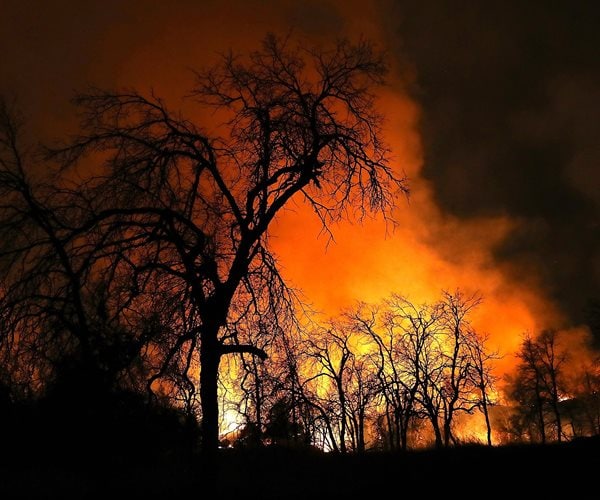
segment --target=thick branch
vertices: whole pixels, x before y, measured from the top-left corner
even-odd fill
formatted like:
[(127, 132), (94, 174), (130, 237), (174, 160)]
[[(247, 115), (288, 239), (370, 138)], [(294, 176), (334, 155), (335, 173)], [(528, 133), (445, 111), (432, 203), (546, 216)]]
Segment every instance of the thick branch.
[(268, 356), (264, 350), (252, 345), (245, 345), (241, 344), (237, 345), (228, 344), (221, 346), (221, 354), (238, 353), (248, 353), (257, 356), (263, 360), (267, 360)]

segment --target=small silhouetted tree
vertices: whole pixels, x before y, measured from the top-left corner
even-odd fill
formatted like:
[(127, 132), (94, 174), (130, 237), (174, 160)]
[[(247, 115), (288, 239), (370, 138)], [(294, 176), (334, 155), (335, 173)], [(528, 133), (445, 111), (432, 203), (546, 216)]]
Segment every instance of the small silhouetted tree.
[(303, 344), (301, 336), (304, 329), (297, 324), (283, 332), (277, 339), (278, 348), (274, 350), (268, 361), (269, 368), (267, 374), (273, 388), (271, 406), (283, 400), (286, 402), (291, 423), (291, 429), (298, 432), (287, 437), (292, 440), (295, 446), (310, 446), (319, 429), (319, 423), (322, 417), (319, 406), (310, 398), (309, 388), (304, 376), (302, 348)]
[(572, 431), (574, 436), (596, 435), (600, 435), (600, 359), (597, 355), (591, 362), (586, 363), (581, 371), (570, 383), (571, 392), (573, 396), (570, 400), (566, 402), (569, 414)]
[(563, 433), (562, 428), (562, 419), (559, 406), (560, 399), (564, 393), (562, 369), (568, 354), (558, 346), (558, 333), (554, 330), (545, 330), (536, 337), (525, 335), (516, 356), (520, 360), (515, 377), (513, 378), (511, 392), (513, 399), (519, 404), (517, 411), (525, 414), (535, 414), (537, 431), (541, 442), (545, 443), (548, 437), (546, 428), (549, 423), (547, 419), (551, 418), (554, 424), (556, 439), (561, 442)]
[(313, 403), (320, 408), (323, 416), (326, 420), (333, 450), (346, 453), (348, 449), (349, 415), (349, 394), (351, 382), (353, 364), (355, 356), (351, 340), (351, 333), (337, 325), (332, 324), (329, 328), (322, 328), (311, 333), (305, 344), (303, 351), (306, 357), (310, 375), (307, 382), (311, 382), (311, 391)]
[(433, 431), (436, 448), (442, 447), (444, 442), (442, 418), (443, 406), (443, 395), (445, 358), (442, 345), (444, 332), (442, 322), (444, 310), (440, 303), (415, 305), (405, 298), (394, 294), (388, 302), (390, 309), (390, 317), (388, 321), (392, 321), (392, 328), (397, 329), (402, 337), (402, 348), (405, 361), (404, 366), (410, 378), (415, 381), (417, 387), (414, 396), (414, 404), (415, 410), (429, 420)]
[(488, 335), (470, 335), (467, 348), (470, 350), (470, 358), (473, 364), (469, 374), (472, 386), (478, 389), (478, 397), (476, 401), (477, 406), (483, 414), (486, 426), (486, 439), (488, 446), (492, 446), (492, 429), (490, 415), (490, 408), (495, 402), (491, 395), (494, 390), (498, 378), (493, 374), (493, 363), (500, 358), (498, 351), (490, 351), (487, 346), (488, 342)]
[(265, 436), (271, 444), (300, 447), (307, 445), (307, 437), (301, 421), (294, 416), (295, 408), (294, 409), (295, 402), (285, 397), (276, 400), (269, 410), (266, 422)]
[(441, 393), (442, 397), (444, 445), (447, 446), (451, 443), (457, 443), (453, 431), (453, 424), (455, 416), (458, 412), (470, 413), (476, 408), (480, 406), (481, 384), (477, 384), (474, 378), (478, 371), (476, 367), (478, 361), (472, 357), (478, 352), (471, 349), (472, 345), (476, 343), (477, 334), (471, 326), (469, 315), (481, 302), (479, 295), (465, 296), (459, 291), (452, 293), (445, 291), (440, 305), (443, 310), (441, 321), (443, 328), (443, 340), (442, 346), (444, 361), (444, 383)]
[(347, 401), (349, 428), (349, 433), (353, 451), (360, 453), (365, 452), (367, 445), (367, 434), (368, 424), (372, 423), (376, 420), (374, 412), (376, 401), (380, 387), (376, 374), (371, 361), (368, 356), (360, 352), (352, 359), (350, 389), (347, 393)]
[(407, 450), (408, 432), (411, 421), (416, 415), (416, 397), (419, 384), (413, 361), (419, 357), (419, 347), (412, 344), (413, 337), (400, 327), (394, 312), (393, 299), (387, 307), (373, 308), (363, 304), (348, 315), (355, 329), (371, 340), (370, 358), (374, 375), (378, 381), (377, 395), (383, 400), (383, 408), (384, 434), (387, 439), (386, 448)]
[[(225, 365), (226, 376), (222, 378), (224, 385), (230, 388), (227, 403), (230, 408), (235, 408), (243, 418), (247, 425), (252, 424), (256, 430), (256, 434), (260, 437), (265, 430), (268, 414), (272, 405), (289, 395), (285, 387), (290, 375), (286, 369), (286, 343), (289, 332), (295, 328), (295, 318), (286, 316), (283, 309), (279, 314), (271, 314), (267, 311), (253, 317), (241, 317), (234, 323), (228, 326), (229, 330), (243, 336), (258, 348), (271, 353), (269, 359), (263, 360), (245, 353), (227, 358)], [(259, 438), (255, 444), (259, 445), (263, 441)]]
[(561, 412), (560, 413), (559, 405), (561, 398), (564, 394), (563, 377), (563, 366), (567, 358), (566, 352), (562, 351), (558, 344), (558, 335), (556, 330), (546, 330), (541, 333), (537, 339), (537, 345), (542, 370), (544, 385), (552, 412), (554, 418), (556, 437), (559, 442), (561, 441), (563, 436)]
[(523, 339), (517, 355), (520, 360), (517, 370), (517, 375), (513, 382), (511, 393), (512, 398), (519, 404), (519, 410), (524, 411), (537, 419), (537, 429), (541, 443), (546, 443), (546, 430), (545, 407), (542, 369), (538, 357), (538, 350), (531, 336), (526, 335)]
[(379, 377), (387, 408), (392, 408), (393, 412), (388, 418), (392, 436), (397, 431), (400, 436), (400, 446), (404, 449), (407, 445), (407, 433), (414, 418), (423, 417), (431, 422), (436, 447), (448, 446), (457, 442), (453, 427), (456, 415), (460, 413), (472, 413), (478, 409), (484, 413), (488, 430), (488, 443), (491, 439), (491, 428), (488, 411), (490, 403), (489, 394), (492, 387), (491, 363), (495, 356), (487, 352), (483, 340), (470, 324), (470, 316), (481, 301), (480, 295), (466, 296), (459, 291), (453, 293), (443, 292), (442, 299), (435, 303), (415, 305), (402, 296), (394, 295), (386, 301), (382, 325), (376, 329), (373, 319), (365, 318), (360, 319), (361, 328), (369, 332), (379, 351)]

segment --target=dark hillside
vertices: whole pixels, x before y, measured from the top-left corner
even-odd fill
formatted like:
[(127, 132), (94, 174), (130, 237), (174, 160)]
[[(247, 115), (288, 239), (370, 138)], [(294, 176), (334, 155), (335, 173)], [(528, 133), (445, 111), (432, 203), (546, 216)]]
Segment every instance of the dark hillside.
[(256, 450), (223, 450), (220, 459), (220, 489), (217, 493), (203, 490), (204, 481), (199, 465), (192, 465), (181, 457), (140, 458), (98, 457), (78, 461), (60, 455), (59, 449), (54, 460), (40, 461), (35, 457), (19, 464), (3, 464), (0, 484), (0, 498), (174, 498), (178, 497), (232, 499), (310, 499), (365, 498), (417, 496), (421, 498), (480, 498), (501, 495), (508, 498), (598, 498), (598, 462), (600, 439), (586, 439), (569, 443), (541, 446), (511, 446), (492, 448), (468, 446), (443, 450), (429, 450), (404, 454), (373, 453), (343, 456), (308, 451), (302, 452), (279, 448)]

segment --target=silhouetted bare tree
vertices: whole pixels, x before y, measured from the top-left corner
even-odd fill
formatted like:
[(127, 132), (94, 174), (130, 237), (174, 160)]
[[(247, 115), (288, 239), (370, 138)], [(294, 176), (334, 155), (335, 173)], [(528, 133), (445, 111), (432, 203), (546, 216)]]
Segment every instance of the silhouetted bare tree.
[(562, 377), (563, 366), (567, 358), (566, 352), (560, 350), (558, 343), (557, 330), (544, 330), (537, 339), (537, 346), (539, 353), (539, 360), (543, 368), (543, 379), (545, 387), (554, 418), (556, 437), (559, 442), (563, 439), (562, 421), (559, 407), (559, 403), (564, 393), (564, 389)]
[(441, 305), (443, 312), (441, 320), (443, 327), (443, 341), (442, 345), (444, 361), (444, 384), (441, 392), (444, 442), (445, 446), (456, 442), (452, 427), (455, 415), (459, 412), (472, 413), (475, 408), (479, 407), (481, 394), (478, 390), (480, 384), (474, 384), (474, 375), (476, 375), (476, 362), (473, 358), (474, 351), (470, 348), (476, 341), (477, 334), (470, 325), (469, 315), (473, 309), (480, 304), (481, 298), (476, 295), (466, 297), (459, 291), (452, 293), (444, 291)]
[(491, 431), (488, 412), (489, 394), (493, 381), (491, 374), (491, 365), (494, 355), (487, 352), (482, 339), (471, 326), (469, 317), (472, 311), (482, 301), (478, 295), (466, 297), (459, 290), (453, 293), (443, 292), (441, 300), (433, 304), (416, 305), (401, 296), (395, 295), (385, 303), (382, 326), (376, 327), (374, 320), (359, 319), (362, 328), (370, 332), (379, 352), (379, 375), (387, 407), (393, 408), (393, 414), (388, 419), (399, 434), (400, 446), (404, 449), (407, 445), (407, 433), (412, 419), (425, 416), (431, 424), (436, 446), (448, 446), (456, 443), (453, 427), (456, 415), (460, 413), (473, 413), (477, 408), (483, 412), (488, 426), (488, 441)]
[(329, 430), (330, 445), (333, 450), (343, 453), (348, 452), (348, 431), (349, 421), (348, 394), (352, 372), (352, 364), (355, 356), (351, 342), (351, 333), (343, 329), (331, 324), (329, 328), (322, 328), (312, 332), (306, 342), (303, 352), (308, 362), (305, 367), (310, 375), (306, 381), (311, 387), (311, 398), (315, 405), (321, 409)]
[(88, 201), (60, 172), (53, 171), (23, 140), (22, 126), (17, 113), (2, 102), (0, 110), (0, 267), (2, 290), (0, 295), (1, 335), (0, 340), (3, 351), (12, 360), (14, 374), (19, 372), (18, 364), (31, 370), (28, 379), (39, 389), (52, 378), (51, 373), (68, 358), (79, 367), (79, 376), (88, 379), (89, 392), (107, 389), (114, 385), (120, 373), (131, 365), (150, 338), (159, 334), (151, 319), (160, 315), (165, 305), (164, 300), (149, 296), (142, 303), (136, 303), (136, 292), (129, 279), (125, 280), (119, 265), (119, 254), (94, 231), (81, 231), (89, 216)]
[(486, 428), (486, 438), (488, 446), (492, 446), (492, 429), (490, 415), (490, 408), (495, 402), (491, 393), (493, 392), (498, 379), (493, 373), (493, 363), (500, 358), (498, 351), (490, 351), (487, 346), (488, 342), (488, 335), (469, 335), (467, 348), (470, 350), (470, 358), (473, 364), (472, 368), (469, 372), (472, 386), (478, 389), (478, 396), (477, 405), (484, 417)]
[(416, 394), (418, 387), (416, 375), (409, 360), (413, 351), (410, 346), (410, 340), (403, 330), (397, 328), (393, 313), (390, 309), (371, 307), (363, 304), (347, 315), (356, 331), (371, 339), (372, 343), (369, 353), (374, 373), (378, 381), (378, 395), (382, 400), (384, 410), (386, 446), (392, 449), (399, 449), (406, 450), (408, 441), (407, 435), (411, 420), (415, 415)]
[[(276, 404), (279, 410), (284, 407), (287, 412), (287, 429), (292, 433), (285, 436), (286, 440), (297, 446), (305, 447), (316, 443), (315, 438), (319, 431), (319, 423), (322, 419), (322, 414), (316, 403), (310, 399), (306, 382), (301, 373), (303, 359), (302, 352), (303, 342), (301, 336), (304, 328), (296, 323), (293, 328), (288, 328), (277, 339), (278, 348), (273, 351), (268, 361), (268, 376), (274, 389), (273, 394), (275, 398), (271, 405), (272, 409)], [(273, 418), (278, 416), (280, 412), (271, 410), (267, 431), (272, 435), (274, 430), (281, 430), (281, 426), (276, 421), (277, 425), (273, 426)]]
[(367, 448), (367, 430), (376, 420), (376, 409), (377, 397), (380, 386), (370, 358), (362, 353), (358, 352), (354, 359), (352, 370), (353, 377), (351, 389), (348, 394), (348, 407), (350, 436), (353, 450), (360, 453), (364, 452)]
[[(536, 337), (525, 335), (517, 355), (520, 361), (509, 392), (511, 396), (518, 404), (517, 412), (521, 414), (522, 418), (527, 419), (530, 411), (535, 414), (536, 422), (535, 428), (542, 443), (547, 442), (548, 413), (554, 422), (555, 438), (560, 442), (563, 436), (562, 423), (559, 406), (559, 401), (564, 393), (562, 369), (568, 353), (557, 346), (557, 332), (553, 330), (545, 330)], [(530, 432), (530, 439), (534, 439), (534, 434)]]
[(568, 415), (571, 431), (574, 437), (600, 435), (600, 357), (596, 356), (595, 358), (579, 367), (580, 370), (574, 378), (571, 374), (569, 386), (571, 397), (568, 401), (562, 402)]
[(415, 399), (418, 404), (418, 412), (424, 415), (430, 422), (433, 430), (436, 447), (441, 447), (444, 442), (441, 420), (443, 407), (442, 392), (444, 381), (444, 352), (442, 346), (444, 332), (441, 323), (444, 311), (440, 303), (415, 305), (402, 296), (394, 295), (388, 302), (390, 309), (388, 321), (391, 327), (401, 332), (403, 353), (406, 361), (404, 365), (409, 375), (417, 384)]
[(213, 137), (179, 114), (171, 112), (159, 98), (138, 93), (93, 91), (76, 99), (83, 112), (82, 135), (53, 153), (68, 168), (99, 152), (105, 163), (100, 171), (97, 164), (87, 170), (97, 173), (84, 184), (92, 215), (83, 229), (99, 231), (104, 239), (120, 245), (121, 258), (129, 263), (136, 277), (162, 282), (159, 286), (173, 291), (194, 310), (197, 323), (179, 334), (165, 362), (176, 356), (183, 345), (199, 338), (203, 447), (211, 454), (218, 446), (218, 371), (222, 355), (247, 352), (264, 358), (264, 351), (235, 337), (227, 326), (237, 318), (279, 301), (272, 288), (279, 279), (277, 266), (268, 249), (268, 229), (275, 216), (292, 198), (310, 205), (325, 225), (351, 212), (360, 217), (369, 209), (388, 214), (398, 191), (405, 191), (404, 181), (388, 166), (387, 151), (381, 140), (380, 117), (375, 110), (372, 88), (382, 82), (386, 65), (368, 42), (353, 44), (343, 41), (328, 49), (294, 48), (286, 41), (268, 35), (260, 49), (244, 59), (228, 55), (210, 71), (199, 73), (193, 96), (202, 105), (219, 109), (217, 116), (224, 117), (223, 135)]

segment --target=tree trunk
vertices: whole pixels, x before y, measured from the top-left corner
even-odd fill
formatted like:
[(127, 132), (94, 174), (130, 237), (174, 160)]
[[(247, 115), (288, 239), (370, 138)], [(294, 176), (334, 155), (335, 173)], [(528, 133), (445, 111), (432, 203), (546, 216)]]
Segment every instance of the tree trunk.
[(540, 394), (540, 389), (536, 383), (536, 401), (538, 422), (540, 434), (541, 441), (542, 445), (546, 443), (545, 422), (543, 408), (543, 401)]
[(551, 372), (552, 392), (552, 406), (555, 417), (555, 422), (558, 442), (562, 442), (562, 424), (560, 412), (559, 407), (559, 402), (558, 387), (556, 377), (556, 372), (553, 368)]
[(391, 405), (387, 396), (385, 396), (386, 402), (385, 420), (387, 427), (386, 439), (388, 443), (389, 449), (393, 450), (395, 445), (395, 424), (394, 420), (390, 414), (392, 410), (390, 410)]
[(407, 417), (402, 419), (401, 423), (400, 432), (400, 444), (401, 448), (399, 448), (403, 451), (407, 451), (407, 442), (408, 430), (410, 422), (410, 418), (407, 416)]
[(452, 439), (452, 432), (451, 427), (453, 415), (453, 412), (450, 411), (447, 415), (444, 416), (443, 436), (444, 442), (444, 447), (449, 447), (450, 443)]
[(326, 416), (325, 412), (322, 411), (321, 413), (324, 420), (326, 426), (327, 434), (328, 435), (333, 449), (332, 451), (336, 453), (340, 451), (335, 435), (334, 431), (329, 418)]
[(365, 452), (365, 438), (364, 434), (365, 420), (364, 408), (359, 409), (358, 428), (358, 441), (357, 452), (361, 453)]
[(200, 387), (202, 418), (201, 426), (202, 438), (202, 453), (208, 459), (216, 459), (219, 441), (218, 398), (218, 371), (221, 355), (217, 335), (218, 329), (210, 328), (205, 328), (202, 332), (200, 351), (200, 361), (201, 365), (200, 380)]
[(402, 449), (403, 447), (404, 430), (402, 426), (402, 421), (401, 410), (395, 407), (394, 412), (394, 450)]
[(487, 445), (492, 447), (491, 432), (491, 425), (488, 406), (486, 393), (485, 392), (485, 388), (481, 388), (482, 396), (482, 411), (484, 415), (486, 425), (486, 429)]
[(262, 389), (261, 385), (262, 381), (259, 374), (258, 369), (254, 355), (251, 360), (254, 380), (255, 400), (256, 407), (255, 416), (256, 423), (257, 427), (257, 435), (255, 441), (252, 445), (258, 446), (262, 446), (263, 427), (262, 414)]
[(435, 447), (439, 449), (443, 447), (443, 442), (442, 434), (438, 420), (438, 419), (437, 415), (431, 414), (430, 417), (434, 433), (435, 439)]
[(343, 390), (341, 377), (336, 378), (336, 383), (338, 391), (338, 396), (340, 403), (341, 410), (340, 411), (341, 415), (340, 430), (339, 434), (340, 440), (340, 451), (343, 455), (347, 452), (346, 441), (345, 443), (346, 437), (347, 418), (346, 411), (346, 400), (344, 390)]

